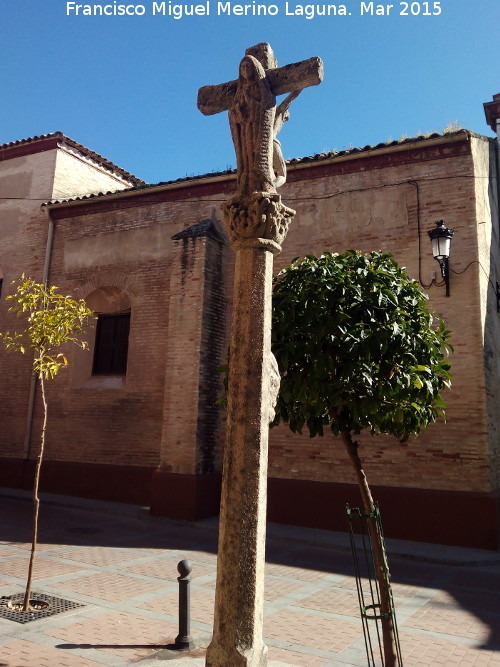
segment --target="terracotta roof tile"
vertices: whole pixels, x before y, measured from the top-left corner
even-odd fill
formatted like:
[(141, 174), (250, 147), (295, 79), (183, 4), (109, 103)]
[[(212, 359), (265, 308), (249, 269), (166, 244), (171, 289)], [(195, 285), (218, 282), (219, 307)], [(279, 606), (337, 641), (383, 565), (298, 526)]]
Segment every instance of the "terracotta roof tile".
[[(436, 133), (381, 143), (374, 145), (367, 145), (361, 148), (355, 148), (338, 151), (327, 152), (299, 158), (295, 158), (285, 161), (290, 167), (303, 164), (316, 163), (334, 158), (345, 157), (371, 151), (421, 142), (437, 138), (444, 138), (459, 135), (488, 138), (465, 129), (461, 129), (452, 132)], [(114, 195), (121, 195), (132, 192), (151, 189), (163, 186), (185, 183), (205, 179), (236, 175), (236, 169), (209, 173), (150, 184), (142, 183), (126, 189), (110, 192), (86, 195), (74, 198), (47, 202), (44, 206), (48, 205), (61, 204), (79, 201), (87, 201), (92, 199)]]

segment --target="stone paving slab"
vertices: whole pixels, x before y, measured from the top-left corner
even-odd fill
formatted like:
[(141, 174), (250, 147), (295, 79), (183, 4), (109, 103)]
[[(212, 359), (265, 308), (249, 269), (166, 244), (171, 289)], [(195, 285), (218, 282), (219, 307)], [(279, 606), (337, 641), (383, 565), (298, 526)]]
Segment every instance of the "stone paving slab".
[[(204, 664), (204, 655), (211, 635), (216, 571), (216, 520), (186, 523), (149, 516), (144, 508), (43, 494), (41, 509), (41, 535), (33, 590), (82, 603), (84, 607), (22, 625), (0, 618), (0, 667), (82, 667), (139, 665), (143, 667), (198, 667)], [(284, 526), (269, 525), (268, 530), (264, 624), (269, 666), (301, 665), (305, 667), (364, 667), (367, 663), (348, 535)], [(499, 553), (388, 540), (395, 601), (405, 667), (423, 665), (500, 667), (500, 560)], [(31, 505), (25, 492), (0, 490), (0, 585), (3, 596), (23, 591), (29, 543)], [(193, 563), (191, 590), (191, 629), (196, 649), (180, 654), (170, 649), (178, 632), (177, 563), (186, 557)]]

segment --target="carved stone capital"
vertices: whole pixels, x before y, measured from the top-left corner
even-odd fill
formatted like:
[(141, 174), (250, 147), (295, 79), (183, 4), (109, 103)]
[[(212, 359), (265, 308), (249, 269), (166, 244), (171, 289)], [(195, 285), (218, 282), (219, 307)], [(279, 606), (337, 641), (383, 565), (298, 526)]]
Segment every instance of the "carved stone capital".
[[(289, 225), (296, 212), (282, 203), (280, 195), (276, 193), (263, 193), (259, 192), (247, 197), (236, 196), (222, 206), (227, 233), (235, 249), (242, 246), (255, 245), (271, 245), (278, 253), (281, 249), (281, 245), (287, 234)], [(272, 242), (271, 244), (265, 243), (265, 241)]]

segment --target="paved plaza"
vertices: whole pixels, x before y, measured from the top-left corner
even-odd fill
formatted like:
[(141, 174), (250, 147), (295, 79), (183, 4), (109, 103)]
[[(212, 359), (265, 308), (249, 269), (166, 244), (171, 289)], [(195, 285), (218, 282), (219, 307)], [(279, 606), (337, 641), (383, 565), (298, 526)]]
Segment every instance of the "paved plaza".
[[(189, 524), (151, 517), (145, 508), (46, 495), (41, 504), (40, 537), (33, 590), (83, 605), (62, 613), (23, 624), (0, 618), (0, 667), (78, 667), (119, 666), (137, 663), (142, 667), (202, 666), (212, 627), (216, 566), (217, 525), (213, 519)], [(324, 667), (367, 664), (352, 561), (347, 534), (270, 525), (268, 529), (264, 632), (270, 666), (289, 665)], [(387, 540), (404, 665), (500, 666), (500, 553)], [(32, 508), (27, 493), (0, 488), (0, 584), (3, 597), (22, 591), (29, 557)], [(177, 563), (184, 558), (192, 561), (191, 606), (191, 627), (195, 650), (180, 654), (170, 649), (178, 633), (177, 598)]]

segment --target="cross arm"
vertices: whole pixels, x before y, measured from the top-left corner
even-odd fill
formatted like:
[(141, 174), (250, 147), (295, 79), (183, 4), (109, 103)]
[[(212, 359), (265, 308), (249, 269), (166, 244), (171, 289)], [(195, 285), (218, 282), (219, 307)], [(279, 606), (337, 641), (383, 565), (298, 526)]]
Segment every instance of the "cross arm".
[[(323, 78), (323, 63), (319, 57), (313, 57), (306, 60), (276, 68), (266, 70), (266, 76), (269, 82), (272, 93), (278, 95), (299, 91), (307, 87), (320, 84)], [(198, 90), (198, 108), (205, 115), (212, 115), (229, 109), (236, 92), (238, 81), (234, 80), (223, 84), (204, 86)]]

